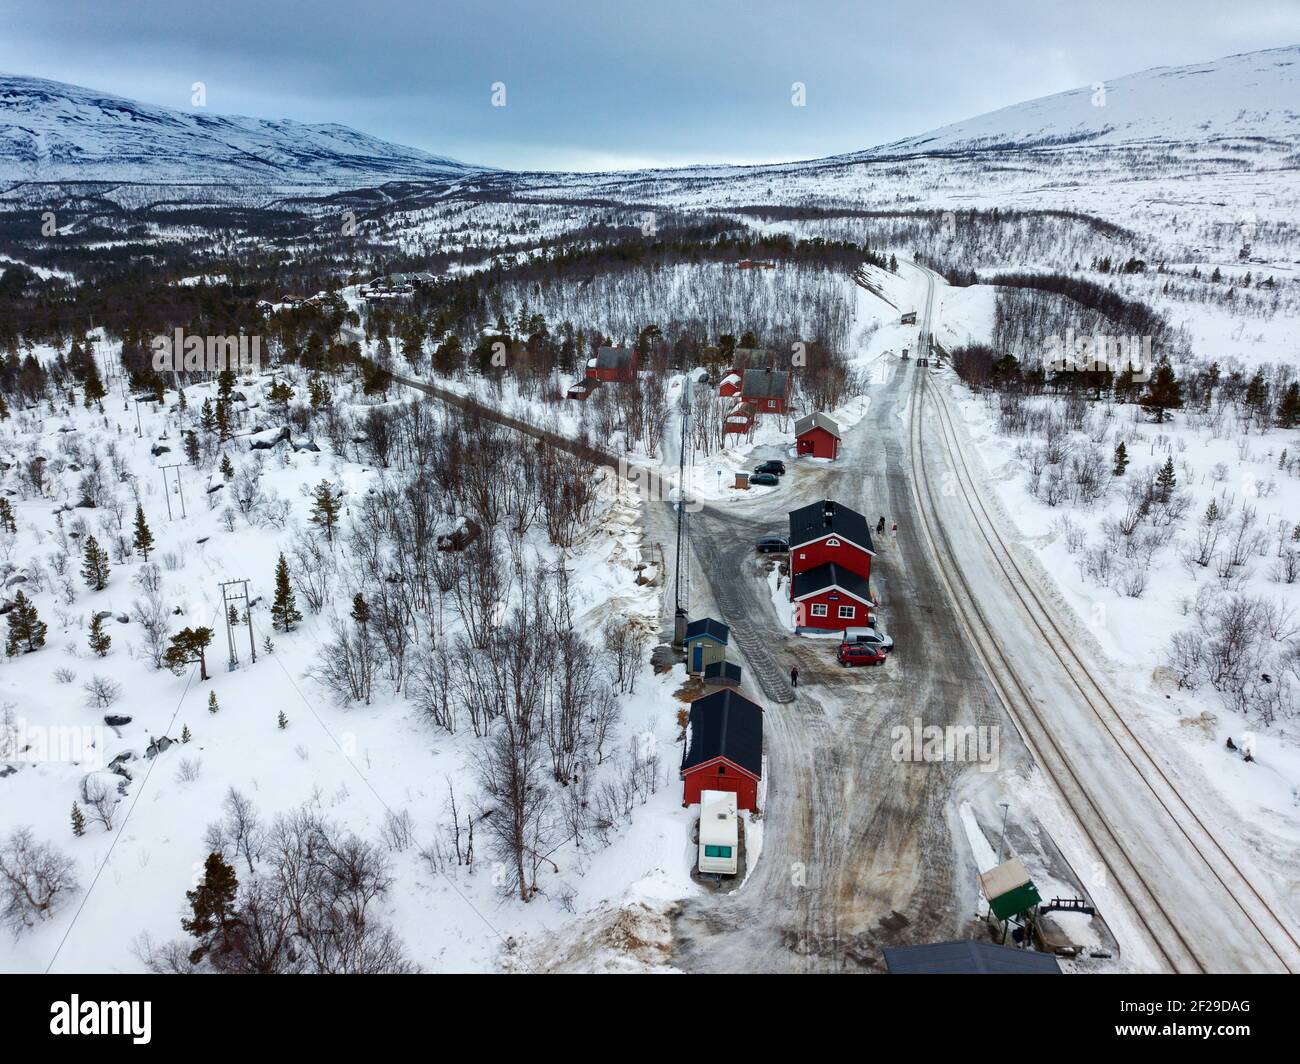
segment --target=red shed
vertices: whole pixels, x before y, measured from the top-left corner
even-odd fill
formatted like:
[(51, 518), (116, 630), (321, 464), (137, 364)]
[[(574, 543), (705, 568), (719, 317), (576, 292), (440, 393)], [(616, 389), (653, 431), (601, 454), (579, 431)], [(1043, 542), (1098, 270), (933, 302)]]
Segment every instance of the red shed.
[(723, 378), (719, 386), (719, 396), (726, 398), (732, 397), (741, 394), (741, 375), (734, 370)]
[(791, 577), (791, 593), (795, 611), (795, 623), (797, 627), (827, 630), (842, 630), (849, 627), (868, 626), (871, 622), (871, 614), (875, 604), (871, 599), (868, 580), (857, 574), (833, 564), (824, 564), (808, 571), (797, 573)]
[(691, 705), (686, 746), (680, 773), (684, 784), (683, 805), (699, 804), (702, 790), (735, 792), (739, 809), (757, 810), (758, 786), (762, 776), (762, 708), (734, 690), (728, 688), (698, 699)]
[(838, 454), (838, 449), (842, 437), (836, 423), (824, 414), (813, 412), (797, 420), (795, 424), (795, 434), (798, 454), (805, 454), (820, 458), (835, 459)]
[(790, 512), (789, 519), (790, 566), (792, 573), (804, 572), (832, 562), (844, 570), (855, 573), (865, 581), (869, 581), (874, 553), (869, 526), (864, 516), (847, 507), (830, 500), (825, 500)]
[(634, 349), (617, 348), (605, 346), (598, 349), (596, 357), (588, 361), (586, 376), (604, 382), (629, 382), (635, 380), (639, 359), (638, 352)]

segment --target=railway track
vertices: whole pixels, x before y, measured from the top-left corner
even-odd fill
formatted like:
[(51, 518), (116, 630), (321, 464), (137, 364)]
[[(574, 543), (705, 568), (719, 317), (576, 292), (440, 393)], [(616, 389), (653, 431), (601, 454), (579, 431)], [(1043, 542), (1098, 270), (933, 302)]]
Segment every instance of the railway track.
[[(1207, 972), (1214, 969), (1174, 921), (1161, 891), (1139, 867), (1074, 766), (1074, 759), (1058, 740), (1037, 701), (1010, 661), (959, 563), (948, 534), (937, 518), (938, 500), (925, 463), (922, 410), (934, 409), (958, 490), (1005, 581), (1089, 711), (1113, 743), (1107, 755), (1120, 757), (1132, 768), (1137, 784), (1152, 798), (1222, 889), (1222, 905), (1239, 911), (1282, 971), (1296, 971), (1300, 943), (1220, 844), (1132, 729), (1072, 646), (1071, 639), (999, 533), (961, 447), (946, 398), (930, 386), (927, 372), (918, 370), (912, 393), (909, 434), (914, 483), (925, 530), (943, 579), (961, 610), (975, 649), (1018, 730), (1075, 815), (1081, 829), (1127, 904), (1131, 918), (1145, 933), (1154, 952), (1175, 972)], [(927, 339), (934, 282), (930, 276), (924, 335)]]

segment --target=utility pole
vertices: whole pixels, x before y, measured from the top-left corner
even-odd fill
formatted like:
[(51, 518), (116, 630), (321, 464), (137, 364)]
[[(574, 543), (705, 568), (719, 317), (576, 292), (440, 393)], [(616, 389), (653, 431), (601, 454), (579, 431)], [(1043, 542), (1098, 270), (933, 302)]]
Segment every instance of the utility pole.
[(684, 546), (687, 541), (686, 528), (685, 489), (686, 451), (688, 436), (689, 410), (689, 393), (692, 385), (689, 372), (683, 382), (681, 409), (681, 436), (679, 458), (675, 576), (675, 608), (673, 645), (684, 646), (688, 621), (688, 596), (683, 587), (684, 574), (689, 568), (683, 561)]
[(176, 481), (178, 494), (180, 498), (183, 519), (187, 518), (180, 471), (184, 463), (178, 463), (159, 467), (163, 473), (164, 491), (168, 509), (169, 521), (173, 519), (172, 510), (170, 504), (170, 489), (167, 470), (176, 470)]
[[(251, 617), (251, 604), (249, 600), (247, 579), (233, 579), (219, 583), (222, 596), (222, 612), (227, 634), (229, 655), (228, 669), (232, 671), (238, 667), (238, 659), (234, 634), (230, 619), (230, 613), (235, 604), (242, 600), (243, 606), (242, 614), (249, 629), (251, 663), (256, 663), (257, 658), (255, 641)], [(239, 584), (239, 590), (231, 590)], [(241, 614), (236, 609), (236, 618)]]

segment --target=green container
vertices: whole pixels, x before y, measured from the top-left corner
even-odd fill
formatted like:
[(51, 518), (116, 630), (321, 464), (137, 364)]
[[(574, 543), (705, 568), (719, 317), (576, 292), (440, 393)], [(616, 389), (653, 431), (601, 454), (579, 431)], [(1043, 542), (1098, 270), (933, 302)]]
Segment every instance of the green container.
[(990, 907), (994, 915), (1001, 921), (1032, 908), (1041, 902), (1041, 898), (1034, 885), (1030, 880), (1022, 885), (989, 901)]

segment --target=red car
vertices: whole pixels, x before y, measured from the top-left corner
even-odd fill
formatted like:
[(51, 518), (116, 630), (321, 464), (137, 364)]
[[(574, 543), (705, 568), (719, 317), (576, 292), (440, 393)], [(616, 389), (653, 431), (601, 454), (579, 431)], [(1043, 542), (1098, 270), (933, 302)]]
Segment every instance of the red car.
[(845, 667), (879, 665), (885, 662), (886, 656), (883, 650), (879, 645), (867, 643), (840, 643), (837, 650), (837, 658), (840, 664)]

